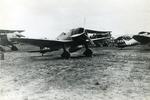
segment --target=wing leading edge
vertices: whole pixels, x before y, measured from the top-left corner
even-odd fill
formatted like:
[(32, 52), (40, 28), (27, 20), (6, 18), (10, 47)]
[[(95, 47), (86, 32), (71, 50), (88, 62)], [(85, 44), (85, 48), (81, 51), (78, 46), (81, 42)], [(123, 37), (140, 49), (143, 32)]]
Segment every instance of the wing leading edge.
[(36, 39), (22, 38), (12, 38), (12, 40), (23, 43), (32, 45), (40, 47), (46, 47), (50, 48), (57, 47), (61, 47), (65, 44), (66, 45), (71, 45), (72, 44), (72, 40), (52, 40), (40, 39)]

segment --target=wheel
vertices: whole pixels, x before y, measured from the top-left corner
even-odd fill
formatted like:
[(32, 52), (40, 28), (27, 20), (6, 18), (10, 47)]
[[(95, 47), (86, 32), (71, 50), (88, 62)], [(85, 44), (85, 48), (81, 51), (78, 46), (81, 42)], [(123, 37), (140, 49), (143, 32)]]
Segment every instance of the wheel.
[(70, 53), (68, 51), (64, 51), (61, 55), (61, 57), (65, 59), (69, 59), (70, 57)]
[(87, 57), (92, 57), (93, 53), (91, 49), (86, 49), (84, 53), (83, 54)]
[(15, 46), (12, 46), (11, 49), (13, 51), (17, 51), (19, 49)]

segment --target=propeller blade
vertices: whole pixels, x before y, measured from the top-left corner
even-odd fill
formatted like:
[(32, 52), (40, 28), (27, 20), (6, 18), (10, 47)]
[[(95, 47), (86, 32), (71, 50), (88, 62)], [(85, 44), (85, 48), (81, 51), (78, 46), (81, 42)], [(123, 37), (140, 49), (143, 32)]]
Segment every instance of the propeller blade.
[(92, 46), (95, 46), (95, 43), (90, 39), (91, 38), (87, 36), (87, 34), (85, 34), (87, 38)]

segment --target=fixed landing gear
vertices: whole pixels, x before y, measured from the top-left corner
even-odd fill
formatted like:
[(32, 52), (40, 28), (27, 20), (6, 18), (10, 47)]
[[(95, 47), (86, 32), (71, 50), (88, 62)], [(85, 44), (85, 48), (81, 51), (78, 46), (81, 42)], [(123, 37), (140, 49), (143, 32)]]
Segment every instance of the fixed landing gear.
[(43, 57), (44, 55), (47, 51), (41, 50), (40, 50), (40, 52), (42, 55)]
[(13, 51), (17, 51), (18, 49), (16, 46), (12, 45), (11, 50)]
[(47, 51), (46, 49), (45, 51), (43, 47), (40, 47), (40, 52), (42, 55), (43, 57), (44, 55)]
[(61, 57), (65, 59), (69, 59), (70, 58), (70, 54), (67, 50), (63, 50), (65, 51), (61, 54)]
[(86, 50), (85, 51), (83, 54), (84, 55), (87, 57), (92, 57), (93, 53), (91, 49), (89, 48), (87, 43), (84, 44)]
[(83, 54), (84, 55), (87, 57), (92, 57), (93, 53), (91, 49), (88, 48), (88, 50), (87, 48)]
[(44, 53), (42, 53), (42, 56), (44, 56)]
[(61, 57), (65, 59), (69, 59), (70, 57), (70, 52), (67, 51), (65, 45), (63, 45), (63, 54), (62, 52)]

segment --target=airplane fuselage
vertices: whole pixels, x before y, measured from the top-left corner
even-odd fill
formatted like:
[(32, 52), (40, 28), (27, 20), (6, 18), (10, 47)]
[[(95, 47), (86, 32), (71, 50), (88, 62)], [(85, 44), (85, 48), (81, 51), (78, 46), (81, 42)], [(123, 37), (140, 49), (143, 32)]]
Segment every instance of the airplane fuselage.
[(145, 44), (149, 44), (150, 42), (150, 33), (149, 35), (147, 34), (148, 35), (144, 34), (138, 34), (140, 35), (135, 35), (132, 37), (143, 45)]

